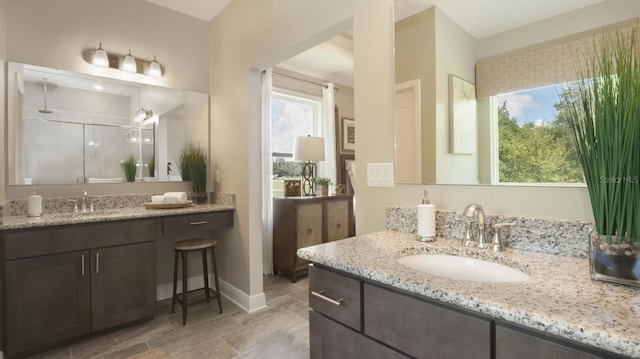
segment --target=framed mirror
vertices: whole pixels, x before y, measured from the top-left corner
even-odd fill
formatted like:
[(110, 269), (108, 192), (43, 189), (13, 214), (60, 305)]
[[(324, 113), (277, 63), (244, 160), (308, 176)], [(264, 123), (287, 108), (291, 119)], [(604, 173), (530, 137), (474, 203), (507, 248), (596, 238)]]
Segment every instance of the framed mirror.
[(136, 182), (181, 181), (177, 160), (178, 153), (186, 141), (193, 140), (208, 148), (209, 117), (209, 98), (206, 94), (105, 78), (25, 64), (9, 62), (7, 75), (8, 119), (8, 185), (21, 185), (127, 182), (124, 165), (135, 165), (135, 177), (128, 179)]

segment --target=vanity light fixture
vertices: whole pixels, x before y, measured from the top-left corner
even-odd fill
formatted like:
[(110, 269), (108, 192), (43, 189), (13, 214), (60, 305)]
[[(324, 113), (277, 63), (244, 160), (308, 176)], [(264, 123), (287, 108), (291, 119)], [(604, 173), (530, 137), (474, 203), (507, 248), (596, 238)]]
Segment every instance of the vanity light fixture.
[(107, 53), (102, 47), (102, 43), (100, 42), (98, 48), (94, 51), (92, 59), (92, 64), (99, 67), (109, 67), (109, 61)]
[(116, 54), (111, 52), (107, 53), (100, 42), (98, 49), (92, 48), (83, 50), (83, 57), (85, 61), (95, 66), (100, 67), (118, 69), (125, 72), (143, 74), (151, 77), (160, 78), (163, 74), (163, 69), (161, 64), (156, 59), (155, 55), (151, 61), (134, 57), (130, 48), (126, 55)]
[(160, 77), (162, 76), (162, 72), (161, 67), (159, 63), (156, 59), (156, 55), (155, 54), (153, 59), (149, 65), (147, 74), (150, 76), (156, 77)]
[(124, 58), (122, 61), (121, 66), (121, 70), (134, 73), (138, 71), (137, 70), (136, 60), (131, 53), (131, 50), (129, 49), (128, 53)]
[(146, 107), (142, 107), (137, 111), (135, 116), (134, 118), (134, 122), (142, 122), (146, 120), (151, 119), (153, 116), (153, 111), (150, 109)]

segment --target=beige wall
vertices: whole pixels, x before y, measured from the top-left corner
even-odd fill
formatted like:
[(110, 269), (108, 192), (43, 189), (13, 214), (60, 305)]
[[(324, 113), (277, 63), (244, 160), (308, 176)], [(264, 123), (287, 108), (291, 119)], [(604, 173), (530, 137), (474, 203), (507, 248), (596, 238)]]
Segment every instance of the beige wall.
[(395, 24), (395, 84), (420, 79), (421, 93), (421, 109), (422, 177), (423, 183), (436, 183), (436, 151), (437, 145), (436, 132), (436, 95), (437, 91), (436, 80), (436, 62), (434, 54), (436, 47), (435, 27), (436, 17), (436, 8), (432, 7), (405, 19)]
[(435, 35), (436, 43), (435, 55), (436, 59), (436, 104), (435, 108), (436, 130), (436, 183), (462, 183), (471, 184), (478, 183), (478, 152), (471, 154), (450, 154), (449, 84), (449, 75), (451, 74), (471, 83), (475, 83), (475, 39), (443, 12), (436, 7)]
[[(5, 81), (6, 55), (6, 19), (7, 21), (6, 13), (6, 0), (0, 0), (0, 125), (0, 150), (0, 159), (5, 159), (6, 138), (5, 133), (6, 125), (5, 97), (6, 99), (5, 88), (6, 90)], [(6, 197), (5, 190), (5, 185), (7, 178), (5, 169), (6, 165), (1, 167), (3, 168), (2, 175), (0, 175), (0, 201)], [(4, 164), (7, 161), (3, 161)]]
[(211, 22), (210, 63), (211, 122), (211, 143), (217, 166), (220, 171), (220, 190), (237, 194), (237, 201), (235, 227), (227, 233), (220, 243), (220, 252), (226, 254), (218, 261), (221, 275), (232, 286), (247, 296), (241, 304), (251, 311), (265, 300), (262, 293), (262, 153), (261, 140), (262, 130), (260, 104), (260, 71), (276, 64), (331, 37), (351, 28), (352, 2), (341, 0), (312, 0), (303, 2), (296, 0), (281, 0), (276, 4), (259, 0), (234, 0)]

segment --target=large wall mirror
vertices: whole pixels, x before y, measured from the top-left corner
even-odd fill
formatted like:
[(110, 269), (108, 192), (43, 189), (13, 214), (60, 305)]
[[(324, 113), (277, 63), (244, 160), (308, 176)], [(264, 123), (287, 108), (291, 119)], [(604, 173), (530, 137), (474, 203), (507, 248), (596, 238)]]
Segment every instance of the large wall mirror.
[(127, 182), (123, 164), (127, 159), (135, 161), (135, 182), (182, 181), (178, 169), (177, 156), (185, 141), (193, 140), (208, 148), (209, 98), (206, 94), (112, 79), (24, 64), (9, 62), (7, 75), (8, 119), (8, 185), (21, 185)]

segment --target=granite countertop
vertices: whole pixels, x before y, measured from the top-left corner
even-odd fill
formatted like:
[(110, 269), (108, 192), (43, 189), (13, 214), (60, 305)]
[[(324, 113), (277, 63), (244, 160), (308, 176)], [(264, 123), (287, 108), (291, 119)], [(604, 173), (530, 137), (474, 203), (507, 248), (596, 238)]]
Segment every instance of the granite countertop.
[[(416, 241), (416, 234), (390, 231), (383, 231), (299, 249), (298, 256), (307, 260), (430, 298), (517, 324), (635, 358), (640, 358), (640, 289), (590, 280), (588, 259), (553, 255), (508, 248), (505, 252), (495, 253), (489, 251), (466, 248), (460, 242), (439, 238), (436, 242), (427, 243)], [(522, 282), (504, 283), (475, 282), (443, 278), (414, 270), (397, 263), (396, 259), (402, 256), (421, 253), (454, 254), (497, 262), (519, 269), (530, 275), (530, 279)]]
[(115, 208), (100, 210), (87, 214), (69, 212), (65, 213), (44, 214), (40, 217), (29, 217), (25, 215), (4, 217), (0, 226), (0, 230), (9, 230), (61, 225), (111, 221), (127, 219), (169, 216), (174, 215), (234, 210), (234, 205), (208, 204), (199, 204), (188, 207), (172, 209), (146, 209), (144, 206), (123, 208)]

